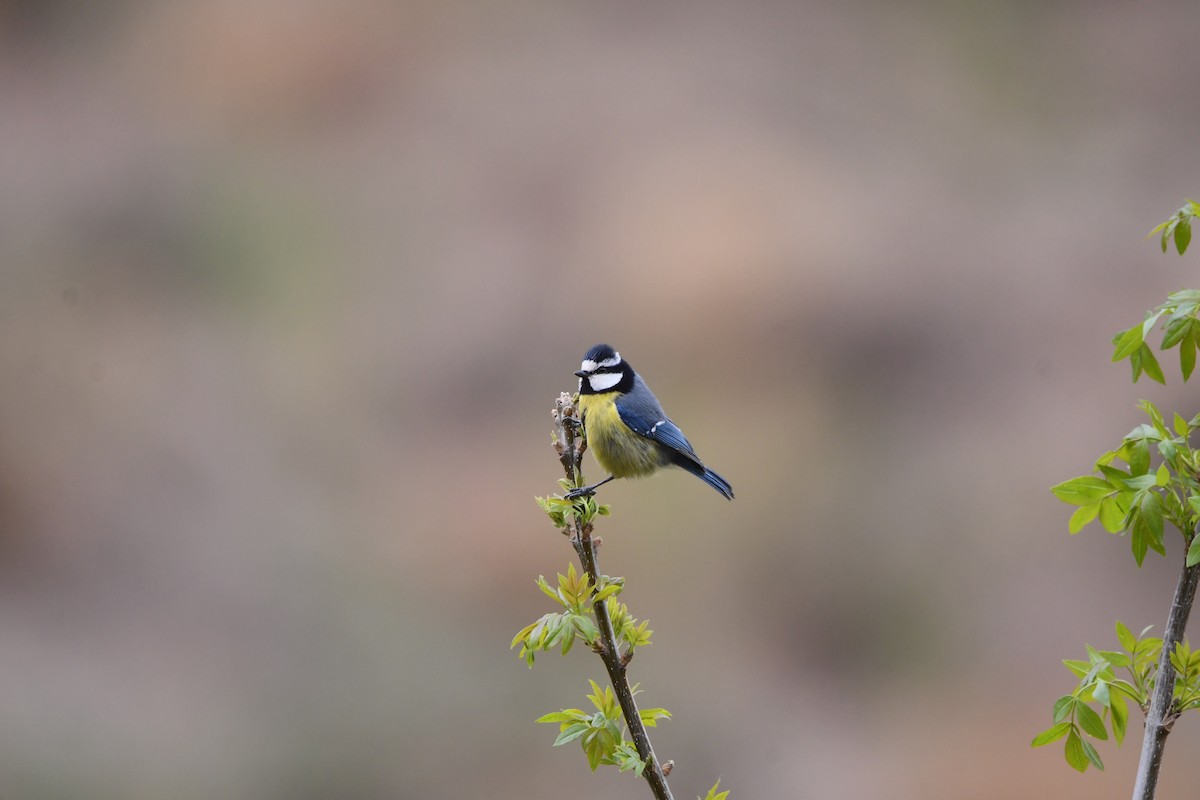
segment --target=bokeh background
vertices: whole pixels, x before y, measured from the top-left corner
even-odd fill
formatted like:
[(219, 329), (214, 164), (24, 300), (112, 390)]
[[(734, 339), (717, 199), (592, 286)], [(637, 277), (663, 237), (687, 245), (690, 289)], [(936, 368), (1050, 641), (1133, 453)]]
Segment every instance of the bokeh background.
[[(1200, 22), (1190, 2), (562, 3), (8, 0), (0, 9), (0, 796), (19, 798), (600, 798), (649, 796), (644, 784), (608, 769), (592, 777), (575, 746), (556, 750), (539, 714), (580, 703), (600, 661), (580, 650), (527, 667), (507, 648), (515, 631), (548, 609), (532, 579), (564, 569), (573, 553), (531, 500), (556, 489), (549, 410), (589, 345), (608, 340), (640, 369), (705, 458), (736, 486), (731, 505), (682, 472), (605, 487), (603, 568), (629, 580), (625, 599), (657, 632), (631, 668), (645, 703), (675, 712), (653, 737), (680, 799), (700, 795), (720, 776), (735, 798), (1127, 797), (1141, 742), (1100, 746), (1108, 771), (1074, 774), (1057, 748), (1028, 748), (1073, 682), (1059, 659), (1115, 644), (1112, 622), (1163, 625), (1182, 548), (1135, 570), (1125, 540), (1091, 529), (1073, 539), (1049, 486), (1079, 473), (1137, 423), (1140, 396), (1192, 415), (1198, 404), (1169, 364), (1170, 386), (1131, 385), (1126, 365), (1109, 365), (1109, 338), (1174, 289), (1200, 282), (1194, 257), (1163, 256), (1143, 235), (1199, 189), (1200, 97), (1192, 71)], [(1200, 780), (1200, 720), (1184, 720), (1168, 744), (1162, 796), (1182, 796)]]

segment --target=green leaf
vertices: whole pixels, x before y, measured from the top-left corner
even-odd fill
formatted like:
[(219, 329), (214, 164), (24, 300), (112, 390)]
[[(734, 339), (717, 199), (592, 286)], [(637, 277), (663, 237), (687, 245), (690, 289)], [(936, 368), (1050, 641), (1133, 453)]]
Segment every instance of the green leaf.
[(727, 799), (731, 791), (718, 792), (720, 785), (720, 780), (718, 780), (710, 789), (703, 800), (727, 800)]
[(589, 617), (578, 615), (572, 616), (572, 622), (586, 643), (590, 645), (599, 637), (599, 631), (596, 625)]
[(1182, 217), (1174, 230), (1174, 243), (1179, 254), (1183, 255), (1189, 245), (1191, 238), (1191, 225), (1190, 218)]
[(1196, 304), (1200, 304), (1200, 289), (1184, 289), (1173, 292), (1168, 295), (1168, 305), (1176, 307), (1191, 303)]
[(1156, 472), (1155, 481), (1155, 486), (1164, 487), (1168, 485), (1170, 481), (1170, 471), (1165, 463), (1160, 465)]
[(1163, 541), (1164, 529), (1163, 506), (1162, 496), (1152, 491), (1147, 491), (1142, 497), (1138, 519), (1146, 526), (1149, 537), (1147, 545), (1162, 555), (1166, 555)]
[(1111, 703), (1110, 707), (1111, 713), (1110, 721), (1112, 726), (1114, 738), (1118, 746), (1122, 743), (1127, 729), (1128, 713), (1128, 706), (1124, 697), (1121, 692), (1116, 692), (1111, 695)]
[(1106, 496), (1116, 491), (1107, 480), (1094, 476), (1079, 476), (1050, 488), (1055, 496), (1066, 503), (1079, 506), (1085, 506), (1097, 504)]
[(1148, 473), (1144, 474), (1136, 475), (1125, 480), (1126, 487), (1130, 489), (1140, 491), (1149, 489), (1157, 485), (1157, 477)]
[[(1112, 466), (1108, 463), (1101, 463), (1097, 462), (1097, 468), (1102, 474), (1103, 478), (1107, 480), (1110, 485), (1116, 487), (1121, 487), (1125, 486), (1128, 480), (1132, 477), (1130, 473)], [(1116, 451), (1105, 455), (1117, 456)], [(1148, 447), (1146, 451), (1148, 458)], [(1131, 455), (1127, 451), (1126, 455)]]
[(612, 762), (618, 766), (620, 772), (635, 771), (637, 775), (641, 776), (646, 766), (645, 762), (641, 760), (637, 753), (636, 748), (631, 742), (623, 741), (613, 752), (611, 758)]
[(588, 742), (585, 746), (585, 751), (591, 771), (595, 772), (602, 760), (606, 754), (604, 744), (601, 736), (597, 735)]
[(1053, 742), (1066, 736), (1073, 724), (1067, 720), (1056, 724), (1036, 736), (1031, 743), (1031, 747), (1037, 748)]
[(1148, 545), (1143, 525), (1135, 525), (1130, 530), (1131, 549), (1136, 561), (1137, 565), (1141, 567), (1148, 549)]
[(1166, 311), (1166, 307), (1160, 307), (1159, 310), (1147, 312), (1142, 324), (1142, 337), (1144, 342), (1146, 336), (1148, 336), (1157, 322)]
[(1171, 653), (1170, 660), (1172, 665), (1178, 673), (1185, 674), (1187, 670), (1188, 656), (1186, 645), (1182, 642), (1177, 642), (1175, 651)]
[(1124, 530), (1124, 520), (1128, 510), (1128, 502), (1124, 501), (1122, 495), (1115, 495), (1104, 498), (1099, 504), (1099, 519), (1105, 530), (1111, 533), (1118, 533)]
[(616, 583), (607, 585), (592, 597), (592, 602), (597, 602), (605, 600), (609, 597), (617, 594), (623, 589), (622, 585)]
[(631, 625), (626, 629), (621, 630), (623, 639), (629, 643), (631, 647), (638, 647), (645, 646), (650, 644), (653, 631), (648, 629), (649, 620), (645, 620), (635, 627)]
[(639, 709), (639, 716), (644, 724), (649, 727), (656, 727), (658, 719), (670, 719), (672, 714), (664, 708)]
[(1098, 769), (1103, 771), (1104, 767), (1099, 755), (1094, 746), (1084, 739), (1080, 739), (1083, 748), (1084, 754), (1088, 761)]
[(1192, 322), (1191, 316), (1187, 314), (1180, 315), (1178, 310), (1167, 323), (1164, 328), (1164, 337), (1160, 346), (1160, 350), (1167, 350), (1179, 343), (1187, 333), (1191, 326)]
[[(539, 647), (548, 650), (557, 645), (565, 639), (570, 643), (574, 638), (574, 633), (570, 623), (570, 615), (560, 615), (546, 629), (547, 635), (539, 643)], [(569, 650), (569, 646), (563, 650), (564, 655)]]
[[(1138, 352), (1139, 359), (1138, 362), (1142, 371), (1153, 380), (1161, 384), (1165, 385), (1165, 377), (1155, 355), (1148, 345), (1143, 344)], [(1134, 381), (1136, 381), (1137, 377), (1135, 369)]]
[(1062, 663), (1078, 677), (1082, 679), (1088, 672), (1091, 666), (1090, 662), (1084, 661), (1065, 659)]
[(1193, 536), (1192, 541), (1188, 548), (1186, 558), (1186, 566), (1191, 567), (1200, 562), (1200, 536)]
[(524, 642), (529, 634), (538, 624), (537, 622), (528, 625), (520, 631), (517, 634), (513, 639), (510, 645), (510, 650), (519, 643)]
[(1092, 692), (1093, 698), (1103, 706), (1108, 707), (1111, 703), (1111, 696), (1108, 683), (1102, 680), (1098, 680), (1092, 687)]
[(1142, 351), (1140, 348), (1129, 356), (1129, 362), (1132, 373), (1131, 378), (1132, 382), (1136, 383), (1140, 377), (1143, 371), (1142, 362)]
[(541, 717), (534, 721), (537, 723), (555, 723), (586, 720), (587, 716), (583, 712), (578, 709), (564, 709), (558, 712), (552, 712)]
[(1056, 701), (1053, 708), (1053, 722), (1058, 723), (1063, 721), (1070, 717), (1075, 707), (1079, 702), (1075, 696), (1071, 695), (1065, 695)]
[(1093, 505), (1081, 506), (1071, 516), (1068, 526), (1070, 535), (1076, 534), (1084, 527), (1096, 518), (1100, 510), (1100, 504), (1098, 503)]
[(1196, 358), (1196, 324), (1190, 325), (1187, 332), (1181, 341), (1180, 352), (1180, 360), (1181, 372), (1185, 383), (1192, 373), (1195, 366)]
[(1162, 641), (1161, 637), (1145, 637), (1143, 632), (1143, 638), (1140, 638), (1137, 647), (1135, 655), (1135, 662), (1139, 664), (1143, 662), (1157, 662), (1159, 654), (1161, 653)]
[(1092, 706), (1085, 703), (1075, 703), (1075, 720), (1084, 731), (1088, 735), (1095, 739), (1109, 739), (1109, 732), (1104, 727), (1104, 721), (1097, 712), (1092, 710)]
[(1088, 766), (1089, 761), (1083, 749), (1083, 741), (1076, 728), (1072, 725), (1068, 735), (1064, 750), (1065, 759), (1070, 766), (1080, 772), (1085, 772)]
[(1097, 651), (1099, 655), (1113, 667), (1122, 667), (1129, 666), (1131, 662), (1130, 656), (1118, 651)]
[(1178, 223), (1176, 216), (1173, 216), (1163, 224), (1162, 228), (1161, 245), (1163, 253), (1167, 253), (1168, 241), (1172, 237), (1174, 230)]
[(552, 746), (560, 746), (575, 740), (581, 737), (591, 729), (589, 725), (585, 723), (580, 722), (569, 725), (562, 730)]
[(1129, 629), (1119, 620), (1116, 623), (1116, 633), (1121, 646), (1125, 648), (1128, 652), (1132, 653), (1136, 646), (1137, 640)]
[(1114, 351), (1111, 361), (1116, 362), (1129, 357), (1139, 349), (1143, 343), (1143, 326), (1139, 324), (1117, 334), (1113, 337)]
[(1087, 647), (1089, 658), (1087, 671), (1081, 678), (1082, 685), (1074, 693), (1083, 701), (1091, 699), (1092, 683), (1105, 671), (1111, 671), (1107, 662), (1094, 648), (1089, 645)]
[(563, 600), (556, 589), (550, 587), (544, 576), (540, 575), (535, 582), (540, 590), (549, 597), (561, 605), (565, 605)]
[(1129, 465), (1132, 476), (1142, 476), (1147, 473), (1150, 462), (1148, 435), (1153, 429), (1142, 430), (1147, 426), (1140, 426), (1130, 433), (1122, 447), (1123, 456)]
[(1170, 438), (1170, 433), (1167, 429), (1163, 415), (1154, 403), (1148, 400), (1143, 400), (1138, 403), (1138, 407), (1145, 412), (1151, 421), (1153, 431), (1155, 435), (1151, 436), (1148, 431), (1144, 430), (1144, 426), (1140, 426), (1131, 432), (1131, 436), (1137, 436), (1141, 438), (1151, 439)]
[(589, 683), (593, 693), (587, 696), (598, 710), (603, 711), (605, 708), (605, 701), (604, 703), (605, 691), (595, 681), (589, 678)]

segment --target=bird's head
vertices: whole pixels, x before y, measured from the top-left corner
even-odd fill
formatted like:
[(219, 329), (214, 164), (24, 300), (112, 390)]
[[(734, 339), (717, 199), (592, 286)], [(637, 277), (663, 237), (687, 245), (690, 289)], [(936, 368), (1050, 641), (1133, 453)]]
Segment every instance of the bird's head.
[(594, 394), (621, 390), (621, 385), (632, 383), (633, 370), (609, 344), (597, 344), (587, 352), (581, 364), (581, 369), (574, 374), (580, 378), (579, 390), (581, 394)]

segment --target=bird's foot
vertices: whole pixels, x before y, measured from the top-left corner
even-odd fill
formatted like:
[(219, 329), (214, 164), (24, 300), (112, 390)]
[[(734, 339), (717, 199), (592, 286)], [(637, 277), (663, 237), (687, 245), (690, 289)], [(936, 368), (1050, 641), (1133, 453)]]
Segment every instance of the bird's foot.
[(572, 500), (593, 495), (598, 488), (610, 481), (614, 480), (615, 476), (610, 476), (599, 482), (591, 485), (574, 489), (564, 495), (564, 499)]

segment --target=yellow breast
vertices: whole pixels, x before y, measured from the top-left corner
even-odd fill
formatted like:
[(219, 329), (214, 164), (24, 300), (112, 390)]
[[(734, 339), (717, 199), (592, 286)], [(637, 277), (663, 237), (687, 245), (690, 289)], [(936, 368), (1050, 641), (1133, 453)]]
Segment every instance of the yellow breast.
[(581, 395), (578, 403), (585, 425), (588, 443), (600, 466), (610, 474), (618, 478), (646, 476), (668, 463), (659, 448), (651, 441), (633, 432), (620, 418), (615, 402), (620, 393), (610, 393)]

